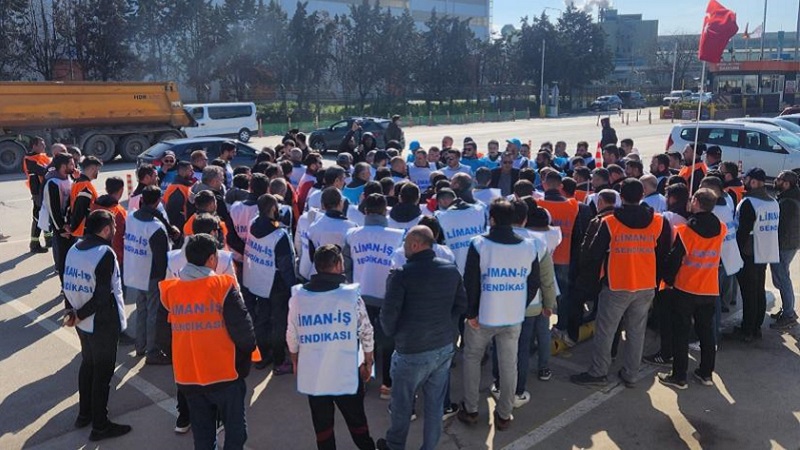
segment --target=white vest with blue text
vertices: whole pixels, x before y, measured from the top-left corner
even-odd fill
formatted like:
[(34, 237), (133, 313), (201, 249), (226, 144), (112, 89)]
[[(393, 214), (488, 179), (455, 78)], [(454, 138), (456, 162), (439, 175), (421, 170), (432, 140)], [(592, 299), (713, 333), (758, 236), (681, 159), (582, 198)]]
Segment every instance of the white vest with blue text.
[[(229, 209), (230, 218), (234, 225), (235, 232), (243, 242), (246, 242), (249, 235), (250, 226), (253, 220), (258, 214), (258, 204), (248, 205), (243, 202), (235, 202)], [(242, 261), (242, 255), (238, 254), (238, 252), (233, 252), (237, 261)]]
[[(141, 198), (141, 194), (138, 194), (129, 198), (128, 202), (127, 211), (129, 215), (140, 209)], [(162, 202), (159, 202), (156, 208), (162, 215), (165, 220), (168, 220), (166, 211)]]
[[(58, 214), (65, 219), (67, 214), (67, 208), (69, 204), (71, 193), (71, 188), (73, 183), (69, 177), (66, 180), (55, 177), (48, 179), (43, 188), (43, 199), (37, 225), (40, 230), (51, 230), (51, 224), (56, 223), (52, 220), (52, 216)], [(60, 211), (50, 211), (50, 197), (48, 184), (57, 184), (60, 196)]]
[(490, 205), (493, 200), (502, 196), (500, 189), (492, 188), (483, 188), (481, 189), (474, 189), (472, 192), (474, 198), (479, 201), (486, 205)]
[(347, 215), (347, 219), (353, 222), (359, 226), (363, 226), (365, 221), (365, 215), (359, 211), (357, 205), (350, 204), (348, 208)]
[(743, 266), (743, 262), (736, 238), (736, 234), (738, 226), (734, 216), (734, 212), (732, 204), (732, 200), (729, 195), (726, 195), (726, 205), (716, 205), (712, 211), (720, 221), (725, 224), (727, 228), (727, 232), (723, 242), (721, 253), (721, 262), (725, 271), (728, 276), (734, 275), (740, 271)]
[(478, 322), (484, 326), (508, 326), (522, 323), (525, 317), (528, 286), (527, 279), (534, 261), (538, 254), (535, 242), (525, 238), (521, 243), (508, 245), (494, 242), (482, 236), (478, 236), (472, 240), (472, 245), (480, 255), (481, 289)]
[[(308, 239), (313, 245), (315, 249), (319, 248), (324, 245), (331, 244), (337, 245), (343, 249), (345, 242), (345, 237), (348, 230), (357, 226), (354, 222), (337, 218), (333, 218), (326, 215), (323, 215), (318, 219), (309, 227), (308, 234)], [(316, 273), (312, 263), (311, 273), (312, 275)], [(309, 263), (311, 260), (311, 255), (309, 255)]]
[(778, 231), (780, 210), (778, 202), (774, 200), (766, 201), (751, 197), (747, 197), (739, 203), (737, 210), (737, 219), (742, 204), (746, 201), (750, 201), (756, 214), (756, 219), (752, 230), (754, 262), (758, 264), (775, 263), (779, 262), (779, 242)]
[(463, 276), (467, 256), (471, 239), (486, 232), (486, 225), (487, 221), (483, 208), (471, 205), (465, 209), (436, 211), (435, 216), (441, 225), (444, 237), (445, 243), (451, 250), (456, 258), (456, 265)]
[(129, 214), (124, 237), (124, 259), (125, 263), (124, 280), (124, 286), (146, 291), (149, 289), (150, 275), (153, 256), (149, 241), (160, 228), (166, 235), (166, 228), (157, 218), (150, 221), (142, 221)]
[[(94, 295), (96, 284), (95, 272), (98, 264), (108, 252), (114, 257), (114, 271), (111, 278), (111, 292), (117, 308), (120, 322), (120, 330), (124, 331), (127, 326), (119, 267), (111, 246), (101, 245), (85, 250), (81, 250), (74, 246), (67, 253), (63, 278), (63, 290), (66, 298), (72, 307), (76, 310), (84, 306)], [(76, 326), (84, 332), (93, 333), (94, 329), (94, 314), (78, 322)]]
[(349, 247), (353, 266), (353, 282), (360, 284), (362, 295), (383, 299), (386, 292), (386, 280), (389, 274), (393, 255), (403, 244), (404, 230), (389, 228), (378, 225), (369, 225), (349, 230), (346, 237), (346, 243)]
[(402, 230), (405, 232), (417, 225), (423, 216), (421, 213), (420, 215), (414, 218), (407, 222), (400, 222), (396, 221), (390, 217), (388, 219), (388, 225), (390, 228)]
[[(434, 252), (436, 258), (440, 258), (455, 265), (455, 257), (450, 249), (446, 246), (434, 243), (432, 249)], [(404, 248), (401, 246), (395, 253), (392, 259), (392, 269), (403, 267), (407, 263), (407, 259)]]
[(418, 167), (414, 165), (408, 165), (408, 176), (409, 180), (419, 187), (419, 191), (424, 191), (430, 187), (430, 174), (433, 172), (429, 166), (422, 167)]
[(298, 220), (294, 238), (295, 244), (295, 248), (298, 253), (298, 272), (299, 276), (306, 280), (310, 279), (312, 271), (313, 265), (310, 258), (309, 252), (308, 229), (310, 225), (314, 222), (318, 213), (312, 210), (301, 215)]
[(324, 292), (311, 292), (297, 285), (292, 288), (292, 296), (289, 303), (293, 317), (289, 318), (290, 323), (296, 324), (299, 347), (297, 367), (297, 391), (303, 394), (317, 396), (334, 396), (355, 394), (358, 388), (358, 352), (357, 305), (359, 297), (358, 284), (342, 285), (335, 290)]
[[(526, 239), (532, 240), (536, 244), (537, 257), (540, 263), (548, 253), (552, 255), (556, 247), (561, 243), (562, 236), (560, 227), (550, 226), (550, 230), (546, 231), (536, 231), (525, 228), (513, 227), (514, 233)], [(540, 288), (526, 310), (526, 316), (531, 315), (535, 309), (538, 309), (541, 304), (541, 290)], [(554, 285), (556, 292), (556, 296), (561, 295), (555, 275), (554, 273)]]
[[(179, 278), (180, 271), (188, 264), (185, 253), (185, 243), (183, 248), (170, 251), (168, 254), (168, 264), (166, 276), (167, 279), (174, 278)], [(217, 257), (218, 261), (215, 269), (215, 273), (221, 275), (230, 275), (237, 279), (235, 268), (233, 261), (233, 253), (223, 250), (217, 250)]]
[(271, 233), (261, 238), (256, 238), (250, 234), (245, 245), (245, 251), (243, 265), (242, 285), (255, 295), (262, 298), (269, 298), (274, 281), (277, 273), (276, 269), (275, 248), (280, 239), (288, 236), (284, 228), (278, 228)]

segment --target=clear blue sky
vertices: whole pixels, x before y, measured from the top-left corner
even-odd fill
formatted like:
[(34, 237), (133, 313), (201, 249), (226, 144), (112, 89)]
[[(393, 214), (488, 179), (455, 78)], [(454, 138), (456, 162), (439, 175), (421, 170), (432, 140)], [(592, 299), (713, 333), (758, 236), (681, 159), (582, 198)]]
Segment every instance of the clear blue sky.
[[(607, 2), (621, 14), (642, 14), (644, 19), (659, 19), (659, 35), (666, 35), (680, 33), (699, 33), (702, 26), (707, 0), (612, 0)], [(540, 0), (530, 1), (510, 0), (494, 0), (493, 23), (496, 30), (509, 23), (518, 27), (520, 17), (527, 15), (531, 17), (539, 15), (546, 6), (564, 10), (566, 0)], [(768, 0), (767, 31), (772, 32), (781, 30), (795, 32), (799, 0)], [(726, 7), (736, 12), (740, 32), (744, 32), (745, 24), (749, 22), (751, 30), (763, 21), (764, 0), (718, 0)], [(559, 16), (559, 11), (547, 10), (549, 16)], [(586, 0), (577, 0), (573, 2), (579, 7), (586, 3)], [(602, 3), (604, 0), (588, 0), (592, 3)], [(596, 19), (596, 7), (593, 12)]]

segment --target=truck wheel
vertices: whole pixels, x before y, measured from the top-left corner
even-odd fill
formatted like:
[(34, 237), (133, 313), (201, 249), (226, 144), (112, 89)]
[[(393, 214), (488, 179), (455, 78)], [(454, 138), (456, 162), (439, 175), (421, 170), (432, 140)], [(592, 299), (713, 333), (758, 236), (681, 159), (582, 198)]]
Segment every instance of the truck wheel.
[(20, 145), (12, 141), (6, 141), (4, 142), (0, 142), (0, 173), (12, 173), (21, 171), (22, 162), (24, 157), (25, 149)]
[(170, 131), (162, 133), (158, 136), (157, 141), (158, 142), (175, 139), (180, 139), (184, 137), (177, 131)]
[(237, 137), (239, 141), (245, 143), (249, 142), (251, 137), (251, 133), (249, 129), (244, 128), (238, 131)]
[(149, 140), (145, 136), (137, 134), (127, 136), (121, 141), (119, 154), (125, 162), (133, 162), (137, 161), (138, 156), (149, 148), (150, 144)]
[(90, 137), (86, 140), (83, 146), (84, 153), (87, 155), (93, 155), (105, 163), (113, 159), (116, 153), (115, 145), (113, 139), (107, 135), (99, 134)]

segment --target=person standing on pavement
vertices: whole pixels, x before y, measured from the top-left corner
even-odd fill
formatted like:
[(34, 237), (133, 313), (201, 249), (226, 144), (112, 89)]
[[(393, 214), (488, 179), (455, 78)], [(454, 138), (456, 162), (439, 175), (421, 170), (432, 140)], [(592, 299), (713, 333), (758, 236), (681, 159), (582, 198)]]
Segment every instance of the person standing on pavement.
[(344, 247), (346, 234), (348, 230), (357, 226), (357, 224), (347, 219), (344, 213), (345, 201), (340, 191), (335, 187), (328, 187), (323, 190), (321, 197), (321, 204), (324, 215), (317, 214), (317, 218), (308, 228), (307, 236), (305, 239), (308, 243), (308, 249), (307, 256), (313, 265), (313, 256), (318, 248), (324, 245), (331, 244), (337, 245), (341, 248)]
[(610, 119), (611, 118), (607, 117), (600, 120), (602, 129), (601, 134), (600, 147), (605, 149), (606, 145), (611, 144), (617, 145), (618, 139), (615, 129), (611, 127), (610, 123)]
[(729, 161), (725, 161), (720, 164), (719, 169), (720, 174), (723, 176), (724, 190), (732, 199), (735, 206), (744, 198), (745, 188), (742, 181), (739, 177), (739, 169), (736, 162)]
[(42, 205), (42, 196), (44, 184), (48, 166), (51, 164), (51, 160), (45, 151), (45, 142), (43, 138), (39, 137), (32, 138), (31, 151), (26, 154), (23, 161), (23, 171), (26, 177), (26, 184), (30, 192), (33, 205), (32, 212), (32, 218), (29, 250), (32, 253), (46, 253), (48, 248), (51, 246), (52, 235), (48, 230), (44, 230), (46, 246), (42, 246), (39, 239), (42, 232), (38, 225), (39, 216)]
[(111, 379), (115, 371), (118, 339), (127, 326), (119, 269), (115, 255), (110, 245), (115, 231), (114, 217), (107, 211), (93, 211), (85, 220), (85, 238), (71, 248), (66, 257), (63, 289), (69, 308), (65, 314), (64, 326), (76, 327), (81, 346), (82, 359), (79, 374), (79, 413), (74, 424), (77, 429), (92, 425), (89, 441), (98, 441), (124, 435), (131, 431), (131, 426), (114, 423), (109, 420), (107, 407)]
[(626, 386), (633, 387), (641, 362), (648, 314), (663, 265), (671, 244), (671, 231), (668, 221), (645, 205), (640, 205), (644, 192), (641, 182), (635, 179), (627, 179), (622, 184), (620, 194), (624, 205), (605, 218), (591, 244), (589, 251), (591, 259), (604, 261), (600, 279), (603, 284), (599, 297), (598, 313), (595, 323), (594, 348), (591, 365), (588, 371), (570, 377), (571, 382), (582, 385), (606, 385), (613, 341), (620, 322), (625, 319), (626, 342), (625, 361), (618, 375)]
[(677, 227), (676, 236), (664, 268), (664, 283), (675, 291), (670, 295), (670, 307), (672, 318), (673, 348), (672, 373), (659, 373), (658, 378), (660, 383), (682, 390), (687, 388), (689, 337), (693, 321), (695, 331), (700, 340), (701, 354), (700, 365), (692, 374), (702, 385), (713, 386), (712, 376), (715, 364), (716, 346), (714, 327), (715, 304), (719, 295), (719, 284), (713, 281), (718, 278), (723, 242), (727, 233), (726, 227), (713, 213), (717, 197), (711, 189), (701, 188), (693, 195), (690, 206), (692, 214), (686, 224)]
[(123, 273), (126, 290), (126, 299), (136, 304), (136, 340), (135, 347), (137, 356), (146, 356), (146, 364), (166, 365), (171, 363), (169, 356), (165, 354), (156, 341), (160, 307), (158, 283), (165, 279), (170, 246), (168, 232), (165, 226), (156, 216), (158, 212), (156, 208), (161, 199), (161, 190), (156, 186), (148, 186), (142, 190), (140, 208), (128, 217), (126, 224), (125, 245), (125, 253), (126, 269)]
[(106, 194), (99, 196), (92, 206), (92, 211), (99, 209), (103, 209), (111, 212), (115, 220), (115, 233), (112, 240), (112, 247), (116, 255), (118, 264), (120, 268), (120, 272), (124, 274), (124, 237), (126, 226), (127, 212), (119, 203), (124, 191), (124, 183), (122, 179), (118, 177), (108, 177), (105, 182), (105, 186)]
[[(249, 232), (251, 224), (254, 218), (259, 215), (258, 204), (258, 199), (269, 191), (269, 180), (265, 174), (256, 173), (251, 177), (248, 196), (244, 201), (234, 203), (229, 209), (231, 220), (234, 226), (234, 231), (245, 244), (249, 236)], [(235, 259), (240, 268), (243, 262), (243, 254), (234, 252)], [(251, 316), (253, 315), (251, 310)]]
[(781, 315), (777, 318), (775, 323), (770, 325), (770, 328), (783, 331), (793, 327), (797, 324), (797, 314), (795, 310), (795, 301), (794, 290), (790, 272), (790, 266), (800, 246), (800, 188), (798, 188), (798, 176), (794, 171), (787, 170), (781, 172), (775, 180), (775, 187), (778, 192), (777, 199), (780, 210), (780, 217), (778, 229), (779, 243), (779, 262), (770, 264), (770, 269), (773, 284), (779, 289), (782, 303)]
[(517, 386), (517, 360), (518, 344), (526, 309), (535, 297), (540, 285), (540, 266), (534, 241), (522, 238), (513, 231), (515, 211), (513, 205), (505, 199), (496, 199), (489, 208), (491, 227), (487, 234), (482, 234), (472, 239), (469, 246), (464, 277), (468, 303), (466, 315), (467, 323), (464, 333), (464, 402), (457, 419), (472, 426), (478, 422), (479, 393), (481, 361), (488, 345), (493, 341), (497, 350), (500, 382), (500, 394), (494, 414), (494, 426), (500, 431), (508, 429), (511, 424), (514, 396)]
[[(359, 294), (357, 284), (347, 284), (344, 274), (344, 261), (340, 248), (334, 245), (324, 245), (315, 250), (314, 261), (316, 272), (307, 283), (293, 287), (289, 303), (288, 324), (286, 338), (296, 377), (298, 392), (308, 395), (318, 450), (332, 450), (336, 448), (334, 429), (334, 404), (338, 407), (347, 425), (354, 443), (359, 450), (375, 450), (375, 444), (370, 434), (364, 406), (364, 383), (370, 379), (373, 363), (373, 330), (363, 301)], [(329, 316), (342, 317), (333, 324), (313, 319)], [(344, 337), (335, 341), (318, 338), (330, 334)], [(363, 355), (363, 363), (359, 363), (359, 345)]]
[(463, 274), (465, 266), (471, 239), (482, 234), (486, 231), (486, 214), (483, 205), (476, 205), (470, 204), (456, 197), (456, 193), (452, 189), (444, 188), (438, 192), (436, 197), (439, 209), (434, 215), (442, 227), (445, 245), (447, 245), (456, 257), (456, 265)]
[(455, 265), (437, 257), (433, 249), (434, 233), (426, 226), (418, 225), (410, 229), (403, 244), (404, 252), (408, 259), (404, 265), (392, 271), (387, 281), (386, 298), (380, 314), (380, 320), (385, 333), (395, 340), (396, 348), (392, 358), (392, 376), (395, 381), (391, 396), (391, 425), (384, 439), (378, 439), (377, 449), (405, 449), (416, 391), (421, 389), (424, 394), (425, 411), (422, 450), (435, 450), (441, 434), (444, 405), (448, 390), (451, 361), (454, 353), (454, 341), (457, 334), (456, 322), (466, 309), (467, 301), (466, 292), (460, 273)]
[(170, 224), (181, 230), (182, 230), (189, 217), (188, 208), (190, 193), (190, 189), (194, 183), (192, 180), (193, 176), (192, 167), (190, 163), (186, 161), (179, 161), (177, 164), (176, 174), (171, 183), (167, 186), (163, 196), (163, 200), (165, 212)]
[(508, 152), (504, 152), (500, 158), (500, 165), (491, 170), (491, 180), (490, 187), (495, 188), (500, 190), (501, 196), (506, 197), (512, 195), (514, 186), (520, 178), (520, 170), (514, 167), (514, 156)]
[(180, 271), (179, 278), (166, 280), (159, 283), (161, 303), (168, 312), (168, 319), (172, 329), (172, 348), (174, 377), (180, 392), (185, 395), (190, 413), (190, 420), (196, 449), (216, 449), (217, 433), (216, 419), (221, 416), (225, 429), (225, 449), (243, 449), (247, 438), (245, 403), (247, 389), (244, 379), (249, 373), (252, 353), (256, 347), (253, 326), (234, 277), (216, 274), (218, 245), (216, 239), (206, 234), (198, 234), (188, 238), (185, 250), (187, 265)]
[(743, 305), (741, 326), (734, 329), (734, 333), (728, 336), (749, 343), (761, 336), (761, 329), (766, 311), (766, 296), (765, 289), (767, 264), (780, 263), (779, 231), (780, 207), (777, 201), (769, 195), (765, 187), (766, 176), (765, 171), (757, 167), (749, 170), (744, 176), (745, 195), (736, 207), (736, 216), (739, 226), (737, 232), (737, 240), (744, 263), (742, 270), (737, 274), (742, 296)]
[(400, 151), (405, 147), (405, 140), (404, 133), (401, 127), (402, 123), (402, 119), (400, 115), (393, 115), (384, 135), (385, 143), (387, 144), (391, 141), (397, 141), (401, 146)]
[(72, 186), (70, 198), (70, 226), (73, 236), (79, 238), (83, 236), (85, 218), (89, 215), (91, 208), (98, 196), (97, 192), (92, 183), (98, 176), (103, 163), (94, 156), (85, 156), (81, 162), (81, 174)]
[(70, 233), (71, 229), (67, 217), (73, 181), (69, 178), (75, 168), (73, 159), (69, 153), (63, 153), (54, 157), (52, 176), (48, 173), (48, 177), (43, 190), (42, 209), (40, 213), (38, 226), (42, 229), (49, 230), (53, 233), (53, 257), (56, 271), (63, 283), (64, 263), (68, 251), (74, 240)]

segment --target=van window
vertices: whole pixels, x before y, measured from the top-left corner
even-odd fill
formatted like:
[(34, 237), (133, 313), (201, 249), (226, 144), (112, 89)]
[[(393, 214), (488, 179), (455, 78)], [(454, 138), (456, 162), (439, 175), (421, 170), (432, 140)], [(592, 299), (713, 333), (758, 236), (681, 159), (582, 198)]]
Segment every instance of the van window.
[(766, 152), (776, 152), (771, 148), (775, 145), (777, 145), (777, 141), (771, 138), (767, 135), (763, 133), (755, 131), (743, 131), (743, 147), (748, 149)]
[(210, 118), (216, 120), (250, 117), (252, 114), (252, 105), (228, 105), (224, 106), (208, 106), (208, 113)]
[(738, 130), (734, 130), (721, 128), (713, 128), (708, 130), (708, 135), (703, 141), (708, 145), (731, 146), (737, 146), (739, 133)]
[(204, 111), (202, 107), (196, 107), (192, 109), (190, 113), (193, 117), (195, 119), (203, 119), (204, 115)]

